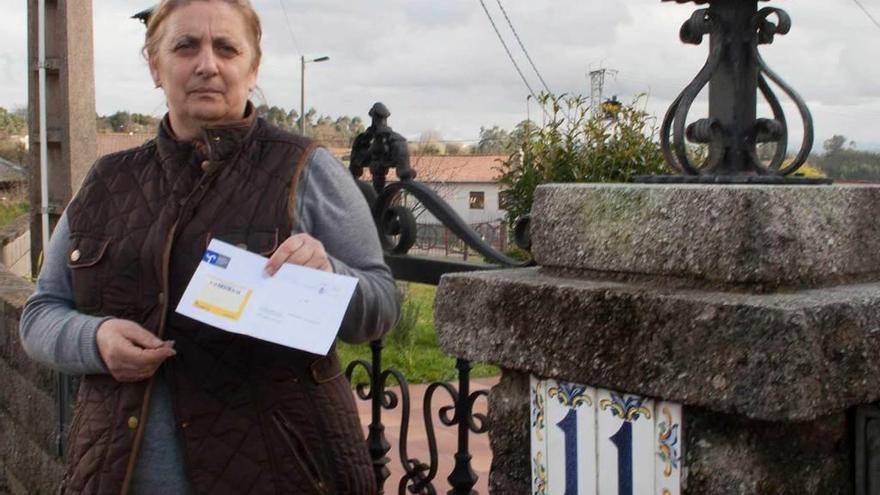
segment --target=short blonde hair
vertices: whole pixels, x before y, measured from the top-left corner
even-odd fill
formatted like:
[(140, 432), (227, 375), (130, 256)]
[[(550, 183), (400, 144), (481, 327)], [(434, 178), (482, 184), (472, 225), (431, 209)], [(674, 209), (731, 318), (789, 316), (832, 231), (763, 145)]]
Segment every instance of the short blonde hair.
[(262, 51), (260, 46), (262, 33), (261, 23), (258, 15), (251, 5), (249, 0), (162, 0), (160, 4), (154, 9), (148, 20), (144, 46), (141, 51), (147, 60), (151, 60), (157, 55), (162, 34), (161, 26), (174, 10), (190, 4), (195, 1), (222, 1), (234, 7), (243, 15), (246, 26), (249, 32), (255, 55), (253, 63), (253, 67), (258, 67), (261, 60)]

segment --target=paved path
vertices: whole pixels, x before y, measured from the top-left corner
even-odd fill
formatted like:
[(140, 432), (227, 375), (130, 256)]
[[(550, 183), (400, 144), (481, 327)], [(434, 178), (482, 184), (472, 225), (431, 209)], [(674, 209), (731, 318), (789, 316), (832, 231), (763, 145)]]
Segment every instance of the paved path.
[[(434, 395), (433, 413), (434, 425), (440, 462), (437, 477), (434, 484), (438, 494), (444, 494), (450, 489), (446, 478), (454, 466), (453, 456), (457, 449), (457, 429), (444, 426), (438, 419), (438, 409), (451, 404), (451, 400), (446, 392), (439, 390)], [(427, 385), (410, 385), (411, 409), (408, 439), (408, 456), (427, 463), (429, 456), (428, 444), (424, 424), (422, 407), (424, 395)], [(401, 417), (401, 407), (389, 411), (383, 410), (382, 421), (385, 427), (385, 434), (392, 448), (389, 454), (391, 475), (385, 485), (385, 494), (398, 494), (398, 484), (404, 473), (400, 463), (399, 440)], [(472, 457), (472, 467), (479, 477), (475, 490), (482, 495), (488, 494), (488, 477), (491, 460), (491, 453), (487, 434), (470, 434), (470, 450)], [(489, 389), (498, 382), (498, 377), (473, 379), (471, 383), (472, 391)], [(370, 422), (370, 403), (358, 399), (358, 408), (366, 436), (366, 427)], [(475, 412), (486, 413), (487, 403), (486, 399), (480, 399), (475, 406)]]

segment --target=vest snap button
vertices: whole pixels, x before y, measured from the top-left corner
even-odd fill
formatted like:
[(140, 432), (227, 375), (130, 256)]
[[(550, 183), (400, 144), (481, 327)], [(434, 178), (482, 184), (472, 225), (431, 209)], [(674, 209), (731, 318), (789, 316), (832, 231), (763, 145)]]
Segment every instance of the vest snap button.
[(131, 429), (135, 429), (139, 426), (139, 421), (137, 417), (135, 416), (131, 416), (128, 420), (128, 427)]
[(206, 160), (201, 163), (201, 168), (203, 172), (207, 172), (208, 169), (210, 165), (210, 161)]
[(158, 295), (158, 302), (160, 305), (164, 304), (165, 300), (165, 296), (164, 292), (160, 292)]
[(77, 249), (73, 251), (72, 251), (70, 255), (70, 260), (73, 262), (77, 262), (81, 257), (81, 252)]
[(183, 429), (185, 429), (189, 427), (189, 423), (185, 421), (183, 421), (182, 423), (181, 421), (180, 427)]

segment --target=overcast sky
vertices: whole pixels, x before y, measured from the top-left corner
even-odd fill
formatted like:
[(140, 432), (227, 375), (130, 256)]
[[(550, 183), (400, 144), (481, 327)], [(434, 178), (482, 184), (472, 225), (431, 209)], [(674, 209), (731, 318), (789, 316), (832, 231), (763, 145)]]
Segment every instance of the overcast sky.
[[(344, 114), (365, 116), (374, 101), (382, 101), (392, 110), (391, 126), (412, 140), (425, 131), (437, 131), (445, 139), (476, 140), (481, 126), (511, 127), (526, 117), (528, 92), (509, 61), (478, 0), (252, 0), (264, 23), (263, 60), (259, 82), (267, 104), (290, 108), (299, 106), (299, 57), (329, 56), (331, 61), (307, 66), (307, 105), (333, 117)], [(588, 94), (587, 70), (601, 66), (619, 71), (606, 82), (605, 93), (627, 101), (640, 92), (650, 93), (647, 109), (660, 117), (676, 94), (697, 74), (707, 55), (707, 46), (682, 45), (677, 30), (695, 8), (693, 4), (682, 5), (656, 0), (503, 0), (505, 9), (551, 91)], [(852, 0), (774, 1), (793, 16), (793, 30), (762, 49), (768, 64), (806, 98), (814, 115), (818, 150), (822, 141), (833, 134), (844, 134), (861, 148), (880, 148), (880, 31)], [(164, 112), (163, 95), (151, 85), (146, 65), (139, 54), (145, 28), (129, 16), (155, 2), (148, 0), (94, 0), (97, 111), (103, 115), (123, 110), (161, 116)], [(6, 0), (0, 38), (0, 106), (11, 107), (26, 105), (26, 2)], [(484, 0), (536, 92), (542, 87), (514, 39), (495, 0)], [(879, 19), (880, 0), (860, 0)], [(704, 116), (705, 102), (695, 108), (690, 120)], [(789, 121), (799, 121), (789, 104)], [(540, 115), (533, 101), (530, 115)]]

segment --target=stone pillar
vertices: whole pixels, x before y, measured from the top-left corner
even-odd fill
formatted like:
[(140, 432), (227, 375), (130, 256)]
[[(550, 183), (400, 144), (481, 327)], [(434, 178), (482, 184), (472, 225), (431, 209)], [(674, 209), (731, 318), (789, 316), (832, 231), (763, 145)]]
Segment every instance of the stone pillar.
[[(96, 121), (92, 13), (92, 0), (46, 0), (47, 75), (46, 80), (50, 212), (53, 226), (79, 186), (96, 157)], [(32, 267), (37, 271), (39, 256), (42, 249), (41, 216), (39, 100), (38, 0), (28, 0), (29, 119), (31, 179), (30, 184), (32, 241), (31, 246)]]
[(445, 276), (437, 293), (435, 316), (441, 347), (454, 356), (501, 366), (505, 376), (490, 398), (494, 460), (490, 484), (492, 493), (530, 494), (528, 374), (589, 385), (684, 404), (684, 433), (681, 489), (685, 494), (854, 494), (852, 408), (880, 399), (880, 227), (876, 217), (880, 188), (855, 186), (582, 185), (545, 185), (538, 189), (533, 210), (533, 254), (539, 267)]

